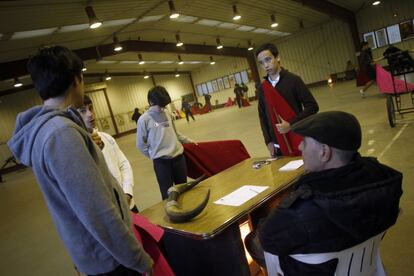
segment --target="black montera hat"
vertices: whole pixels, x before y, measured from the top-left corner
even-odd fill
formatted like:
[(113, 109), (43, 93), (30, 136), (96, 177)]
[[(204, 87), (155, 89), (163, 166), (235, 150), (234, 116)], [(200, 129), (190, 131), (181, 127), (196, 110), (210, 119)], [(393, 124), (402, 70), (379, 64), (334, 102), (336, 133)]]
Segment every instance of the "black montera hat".
[(321, 112), (306, 118), (292, 125), (292, 131), (300, 135), (312, 138), (321, 143), (338, 149), (351, 151), (358, 150), (361, 145), (361, 128), (358, 121), (354, 115), (340, 111), (331, 111), (327, 112)]

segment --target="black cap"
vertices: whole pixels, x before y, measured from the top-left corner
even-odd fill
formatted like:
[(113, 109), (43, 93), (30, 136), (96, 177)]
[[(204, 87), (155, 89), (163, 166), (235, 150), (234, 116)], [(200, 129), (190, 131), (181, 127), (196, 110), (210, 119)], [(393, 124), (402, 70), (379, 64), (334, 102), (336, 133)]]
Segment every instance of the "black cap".
[(327, 112), (322, 112), (308, 117), (292, 125), (291, 130), (296, 133), (303, 136), (310, 137), (321, 143), (338, 149), (352, 151), (358, 150), (361, 145), (361, 137), (362, 137), (360, 125), (356, 117), (348, 113), (340, 111), (329, 111)]

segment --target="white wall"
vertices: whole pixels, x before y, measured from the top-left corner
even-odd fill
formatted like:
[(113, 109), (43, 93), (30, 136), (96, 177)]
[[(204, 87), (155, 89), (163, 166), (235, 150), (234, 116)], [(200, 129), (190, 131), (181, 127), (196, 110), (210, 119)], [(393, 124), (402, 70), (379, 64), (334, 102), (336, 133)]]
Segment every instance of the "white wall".
[(6, 143), (11, 137), (15, 128), (15, 124), (17, 115), (21, 112), (28, 109), (33, 106), (38, 105), (42, 103), (41, 99), (33, 88), (32, 90), (22, 91), (17, 93), (4, 96), (0, 97), (0, 163), (0, 167), (4, 164), (5, 160), (12, 155), (7, 146)]
[[(349, 28), (347, 24), (338, 20), (333, 20), (329, 22), (277, 41), (275, 43), (279, 50), (281, 61), (281, 65), (289, 71), (298, 75), (308, 84), (327, 79), (327, 76), (331, 73), (341, 72), (345, 71), (347, 61), (351, 60), (355, 65), (357, 61), (354, 50)], [(265, 74), (265, 72), (260, 69), (261, 74)]]
[[(406, 0), (394, 0), (390, 1), (384, 1), (378, 6), (367, 5), (360, 11), (356, 14), (358, 29), (360, 33), (360, 38), (365, 33), (376, 30), (405, 21), (410, 19), (414, 19), (414, 1)], [(414, 49), (414, 38), (412, 38), (393, 45), (403, 50), (408, 49)], [(386, 46), (372, 50), (374, 58), (381, 57), (387, 46)], [(396, 12), (397, 17), (392, 16)]]
[[(247, 59), (243, 58), (235, 57), (233, 58), (225, 58), (216, 62), (213, 66), (209, 64), (192, 71), (193, 80), (195, 87), (199, 84), (232, 74), (249, 69)], [(226, 103), (229, 97), (234, 98), (235, 96), (234, 91), (234, 85), (233, 87), (209, 94), (212, 95), (211, 102), (213, 106), (217, 100), (219, 104)], [(249, 82), (247, 85), (249, 89), (248, 92), (249, 97), (254, 96), (255, 87), (254, 82)], [(204, 96), (198, 97), (198, 101), (204, 105)]]

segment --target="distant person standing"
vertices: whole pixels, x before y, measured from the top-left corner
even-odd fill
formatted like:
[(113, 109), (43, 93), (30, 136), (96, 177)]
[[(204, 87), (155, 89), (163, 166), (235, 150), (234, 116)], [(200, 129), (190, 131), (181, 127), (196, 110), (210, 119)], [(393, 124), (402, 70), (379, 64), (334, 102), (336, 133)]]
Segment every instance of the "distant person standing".
[(207, 94), (209, 93), (204, 93), (205, 104), (210, 112), (211, 110), (212, 112), (211, 99), (211, 95)]
[(361, 51), (359, 56), (360, 68), (360, 72), (366, 75), (368, 79), (368, 81), (364, 84), (364, 88), (360, 89), (360, 94), (362, 98), (365, 98), (365, 92), (374, 82), (376, 78), (376, 70), (375, 70), (373, 58), (371, 49), (369, 46), (368, 42), (364, 41), (362, 42), (361, 43)]
[(137, 123), (139, 118), (142, 114), (140, 113), (138, 108), (136, 108), (135, 107), (134, 112), (131, 118), (131, 119), (136, 122), (137, 125)]
[(237, 104), (240, 109), (242, 106), (242, 102), (243, 90), (241, 86), (237, 83), (235, 85), (234, 91), (236, 99)]
[(244, 83), (242, 83), (241, 86), (244, 98), (247, 100), (248, 100), (248, 88), (246, 84)]
[(260, 122), (265, 142), (269, 150), (271, 156), (288, 155), (301, 155), (298, 147), (302, 140), (301, 136), (291, 133), (291, 124), (295, 123), (317, 112), (319, 108), (317, 103), (313, 96), (300, 77), (287, 71), (280, 66), (280, 61), (278, 49), (274, 44), (267, 43), (262, 45), (257, 49), (256, 54), (258, 62), (267, 73), (258, 89), (258, 107)]
[(189, 122), (189, 118), (191, 115), (191, 119), (192, 118), (194, 122), (195, 120), (191, 110), (191, 105), (187, 102), (189, 101), (183, 100), (182, 103), (182, 111), (184, 111), (184, 114), (185, 112), (187, 122)]

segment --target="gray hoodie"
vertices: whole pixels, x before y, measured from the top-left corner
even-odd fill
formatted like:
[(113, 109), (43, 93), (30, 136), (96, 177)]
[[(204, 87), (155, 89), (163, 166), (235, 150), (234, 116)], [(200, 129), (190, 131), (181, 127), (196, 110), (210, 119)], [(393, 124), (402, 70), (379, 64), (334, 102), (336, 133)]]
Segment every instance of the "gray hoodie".
[(59, 110), (52, 107), (36, 106), (18, 115), (16, 123), (16, 129), (8, 145), (15, 156), (25, 165), (32, 167), (60, 236), (69, 252), (74, 263), (79, 270), (87, 274), (99, 274), (111, 271), (121, 264), (131, 269), (141, 272), (148, 271), (150, 267), (150, 258), (136, 240), (133, 233), (129, 209), (120, 187), (108, 170), (102, 153), (90, 138), (78, 113), (74, 110)]

